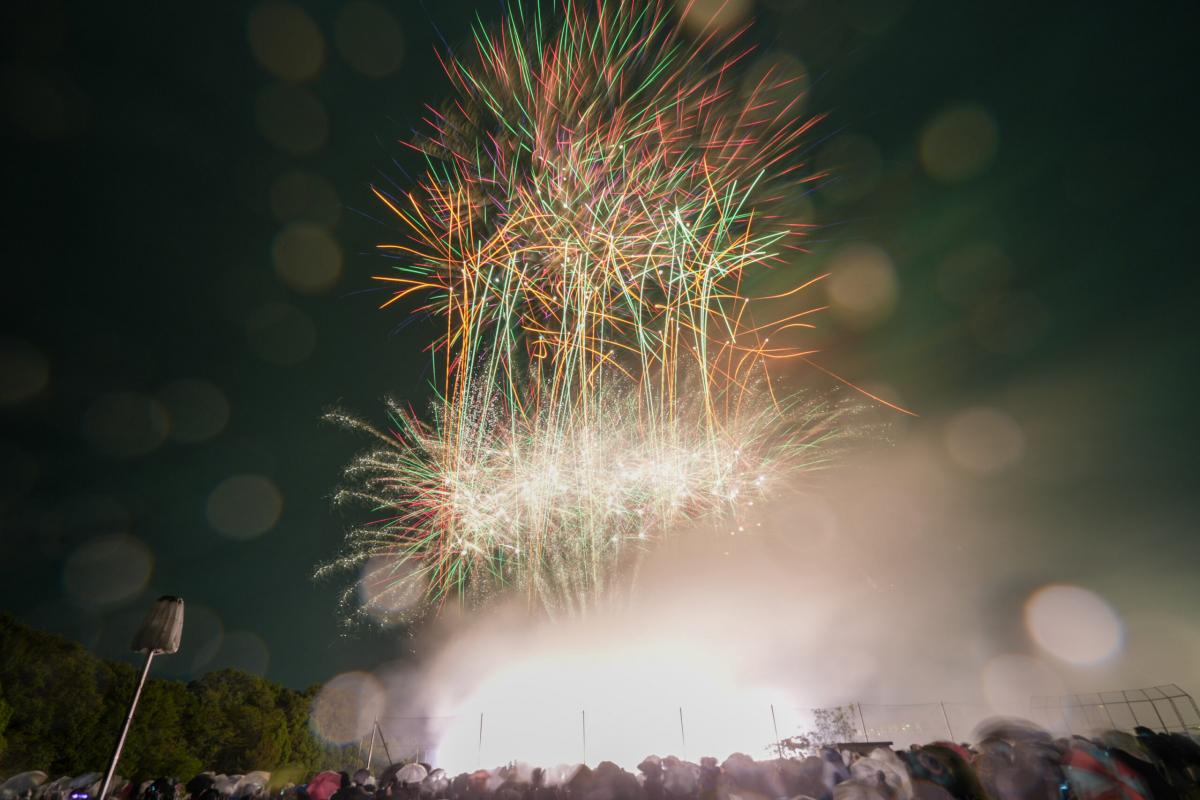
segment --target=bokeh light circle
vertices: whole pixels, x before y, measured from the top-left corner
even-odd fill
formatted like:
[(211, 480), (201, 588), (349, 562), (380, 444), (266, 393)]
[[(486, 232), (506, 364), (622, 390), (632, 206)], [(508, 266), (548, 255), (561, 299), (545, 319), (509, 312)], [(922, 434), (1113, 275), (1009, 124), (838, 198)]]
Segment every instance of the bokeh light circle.
[(139, 393), (127, 392), (115, 392), (99, 396), (85, 412), (83, 424), (84, 435), (97, 450), (107, 455), (118, 458), (127, 458), (145, 455), (160, 446), (165, 440), (169, 431), (169, 419), (166, 412), (157, 400)]
[(1077, 665), (1089, 665), (1103, 662), (1117, 653), (1123, 641), (1123, 627), (1115, 611), (1098, 595), (1082, 587), (1066, 584), (1050, 584), (1034, 592), (1026, 601), (1024, 612), (1026, 628), (1039, 647), (1060, 660)]
[(272, 255), (276, 271), (285, 283), (298, 292), (315, 294), (327, 291), (337, 283), (342, 271), (342, 252), (336, 240), (322, 227), (307, 223), (294, 223), (283, 230), (275, 239), (272, 248)]
[(235, 669), (265, 677), (270, 661), (270, 650), (261, 636), (249, 631), (233, 631), (223, 634), (216, 654), (207, 665), (207, 671), (214, 671), (220, 669)]
[(33, 398), (44, 390), (49, 380), (50, 372), (49, 360), (41, 351), (27, 342), (11, 339), (1, 339), (0, 344), (0, 404), (16, 404)]
[(256, 118), (260, 132), (273, 145), (283, 152), (295, 156), (312, 155), (325, 145), (328, 135), (328, 116), (322, 103), (313, 93), (299, 86), (280, 84), (266, 87), (260, 92), (255, 105)]
[(972, 178), (983, 172), (990, 165), (999, 143), (998, 131), (992, 115), (983, 107), (975, 104), (966, 104), (942, 111), (927, 124), (921, 133), (919, 149), (921, 162), (929, 176), (945, 183), (956, 183)]
[(385, 699), (386, 692), (379, 680), (369, 673), (352, 671), (340, 674), (324, 684), (313, 704), (310, 722), (312, 730), (327, 741), (337, 743), (349, 743), (360, 739), (370, 731), (379, 708)]
[(1010, 467), (1021, 460), (1025, 447), (1025, 436), (1019, 425), (1009, 416), (1003, 412), (992, 408), (978, 407), (963, 411), (951, 418), (945, 427), (945, 445), (951, 460), (968, 471), (980, 474), (994, 473)]
[(194, 443), (213, 438), (223, 431), (228, 421), (230, 408), (224, 393), (212, 383), (197, 379), (182, 379), (173, 382), (162, 388), (157, 394), (158, 399), (165, 408), (171, 418), (170, 437), (176, 441)]
[(259, 475), (234, 475), (222, 481), (210, 494), (207, 504), (207, 516), (210, 524), (217, 532), (234, 539), (252, 539), (275, 527), (282, 510), (283, 498), (275, 485), (269, 478)]
[(750, 15), (753, 5), (753, 0), (675, 0), (682, 17), (683, 26), (692, 34), (701, 37), (720, 31), (727, 31), (744, 22)]
[(387, 626), (402, 622), (405, 613), (420, 604), (425, 592), (425, 581), (414, 578), (413, 573), (416, 568), (411, 562), (385, 557), (376, 557), (367, 561), (362, 568), (358, 584), (360, 605), (363, 612), (382, 625)]
[(247, 335), (251, 349), (264, 360), (273, 364), (288, 366), (300, 363), (310, 356), (316, 344), (316, 328), (308, 316), (301, 310), (285, 303), (268, 303), (252, 312), (246, 322)]
[(891, 259), (881, 248), (865, 243), (855, 243), (843, 247), (834, 254), (827, 267), (831, 274), (827, 282), (827, 291), (834, 311), (840, 319), (850, 327), (860, 329), (870, 328), (887, 318), (895, 307), (898, 294), (898, 285)]
[(335, 38), (339, 54), (356, 70), (369, 77), (377, 78), (389, 75), (396, 71), (402, 62), (404, 51), (404, 40), (401, 28), (396, 19), (388, 9), (378, 3), (367, 0), (352, 0), (341, 7), (335, 23)]
[(66, 560), (63, 577), (63, 585), (69, 595), (82, 605), (112, 604), (127, 600), (141, 593), (146, 586), (153, 571), (153, 557), (147, 546), (139, 540), (125, 533), (98, 537), (86, 542), (74, 550)]
[(257, 7), (249, 16), (247, 34), (253, 54), (262, 66), (280, 78), (297, 81), (310, 79), (318, 74), (324, 61), (324, 39), (318, 27), (304, 10), (290, 3), (270, 2)]

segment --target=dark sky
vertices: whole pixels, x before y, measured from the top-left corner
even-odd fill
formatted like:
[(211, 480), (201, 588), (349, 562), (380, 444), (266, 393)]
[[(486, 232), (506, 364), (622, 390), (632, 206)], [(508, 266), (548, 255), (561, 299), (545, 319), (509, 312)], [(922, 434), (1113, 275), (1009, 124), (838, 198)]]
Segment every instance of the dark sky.
[[(368, 184), (405, 181), (420, 164), (398, 144), (449, 91), (434, 50), (463, 42), (471, 16), (498, 19), (500, 0), (359, 0), (353, 3), (226, 4), (191, 1), (166, 4), (7, 4), (3, 10), (4, 312), (0, 325), (0, 610), (123, 658), (131, 631), (153, 596), (172, 592), (189, 602), (185, 648), (161, 669), (185, 677), (222, 665), (244, 666), (296, 687), (406, 654), (411, 644), (399, 633), (346, 632), (339, 625), (338, 582), (313, 583), (312, 568), (335, 553), (351, 513), (331, 508), (329, 496), (360, 441), (319, 419), (331, 405), (377, 416), (388, 393), (421, 407), (428, 397), (424, 323), (377, 308), (375, 244), (392, 234)], [(1196, 288), (1193, 60), (1184, 3), (963, 3), (956, 0), (760, 0), (752, 36), (762, 57), (803, 69), (811, 88), (805, 111), (830, 114), (814, 135), (812, 154), (841, 176), (811, 200), (819, 231), (812, 268), (885, 253), (841, 284), (851, 298), (822, 322), (826, 364), (857, 381), (884, 388), (934, 426), (980, 405), (1000, 412), (982, 420), (995, 446), (971, 470), (1007, 470), (986, 501), (1049, 535), (1050, 576), (1102, 576), (1197, 629), (1200, 597), (1185, 588), (1200, 562), (1196, 525)], [(1021, 430), (1023, 462), (991, 464), (1010, 423)]]

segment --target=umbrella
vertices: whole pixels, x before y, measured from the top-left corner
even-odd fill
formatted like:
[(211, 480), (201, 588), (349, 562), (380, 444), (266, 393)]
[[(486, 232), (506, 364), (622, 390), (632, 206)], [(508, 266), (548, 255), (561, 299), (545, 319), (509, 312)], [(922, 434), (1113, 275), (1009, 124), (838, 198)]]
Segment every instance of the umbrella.
[(192, 798), (197, 798), (205, 791), (213, 786), (215, 782), (213, 773), (209, 772), (201, 772), (188, 781), (185, 788)]
[(425, 767), (418, 763), (413, 763), (402, 766), (396, 773), (396, 780), (403, 784), (413, 784), (420, 783), (428, 776), (428, 772)]
[(1117, 759), (1101, 748), (1086, 740), (1076, 739), (1061, 759), (1066, 781), (1070, 784), (1073, 795), (1084, 800), (1145, 800), (1149, 795), (1142, 779), (1133, 768)]
[(266, 788), (270, 781), (270, 773), (268, 772), (259, 770), (248, 773), (239, 780), (235, 792), (237, 796), (242, 797), (256, 793)]
[(332, 771), (325, 771), (314, 776), (307, 786), (307, 792), (311, 800), (329, 800), (340, 787), (340, 774)]
[(71, 779), (69, 776), (63, 776), (42, 785), (36, 792), (36, 796), (48, 800), (58, 800), (66, 793), (68, 785)]
[(353, 783), (363, 786), (374, 783), (374, 779), (369, 770), (364, 768), (358, 770), (353, 774), (352, 779)]
[(232, 797), (242, 776), (238, 775), (215, 775), (214, 786), (215, 790), (225, 797)]
[(99, 772), (89, 772), (71, 779), (67, 787), (71, 789), (84, 789), (104, 777)]
[(403, 762), (397, 762), (388, 766), (380, 773), (378, 785), (381, 787), (385, 787), (395, 780), (397, 772), (405, 765)]
[(46, 773), (39, 771), (28, 771), (14, 775), (0, 785), (0, 790), (7, 791), (11, 791), (16, 794), (21, 794), (25, 792), (31, 791), (41, 785), (46, 781), (47, 777)]

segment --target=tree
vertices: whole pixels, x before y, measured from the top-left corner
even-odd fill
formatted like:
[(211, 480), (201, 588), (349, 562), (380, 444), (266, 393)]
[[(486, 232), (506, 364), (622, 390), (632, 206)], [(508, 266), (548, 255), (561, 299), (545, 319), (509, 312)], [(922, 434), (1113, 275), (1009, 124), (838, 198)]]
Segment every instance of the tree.
[(798, 757), (817, 754), (822, 748), (853, 740), (858, 734), (854, 721), (854, 705), (813, 709), (813, 727), (809, 730), (781, 740), (777, 745), (772, 746), (770, 750), (783, 753), (786, 757)]
[[(233, 774), (258, 769), (286, 771), (299, 779), (325, 768), (355, 768), (360, 764), (356, 747), (328, 744), (310, 729), (309, 719), (320, 685), (297, 691), (247, 673), (229, 669), (210, 673), (190, 683), (159, 679), (148, 679), (118, 767), (119, 774), (134, 779), (168, 776), (185, 779), (205, 768)], [(138, 674), (132, 664), (100, 660), (80, 645), (17, 623), (12, 616), (0, 613), (0, 772), (37, 769), (61, 775), (103, 770), (119, 733)]]
[(6, 741), (4, 734), (12, 715), (12, 708), (4, 698), (3, 689), (3, 684), (0, 682), (0, 758), (3, 757), (6, 746)]

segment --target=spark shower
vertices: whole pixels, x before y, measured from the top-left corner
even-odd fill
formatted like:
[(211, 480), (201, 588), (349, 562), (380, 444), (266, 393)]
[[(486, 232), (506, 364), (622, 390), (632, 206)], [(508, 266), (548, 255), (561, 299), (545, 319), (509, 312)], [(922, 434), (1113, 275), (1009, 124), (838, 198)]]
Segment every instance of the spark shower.
[(382, 618), (441, 608), (448, 601), (476, 607), (502, 596), (522, 596), (530, 608), (576, 615), (615, 597), (642, 554), (701, 522), (736, 532), (747, 509), (802, 472), (823, 466), (845, 430), (848, 405), (790, 390), (771, 369), (787, 360), (809, 360), (804, 335), (819, 308), (804, 302), (805, 291), (824, 276), (804, 272), (801, 255), (809, 226), (795, 214), (795, 197), (824, 176), (807, 169), (802, 145), (818, 118), (801, 116), (802, 85), (770, 68), (751, 74), (743, 30), (689, 30), (663, 0), (510, 3), (499, 28), (476, 27), (472, 46), (442, 59), (455, 96), (428, 114), (425, 132), (409, 143), (426, 161), (424, 176), (405, 191), (373, 190), (398, 223), (398, 239), (378, 245), (396, 266), (375, 279), (391, 289), (385, 303), (436, 319), (440, 334), (430, 343), (434, 397), (427, 415), (391, 404), (386, 430), (339, 411), (331, 419), (375, 435), (378, 445), (350, 463), (338, 500), (365, 503), (372, 520), (350, 530), (341, 556), (318, 572), (362, 568), (362, 584), (346, 591), (348, 604)]

